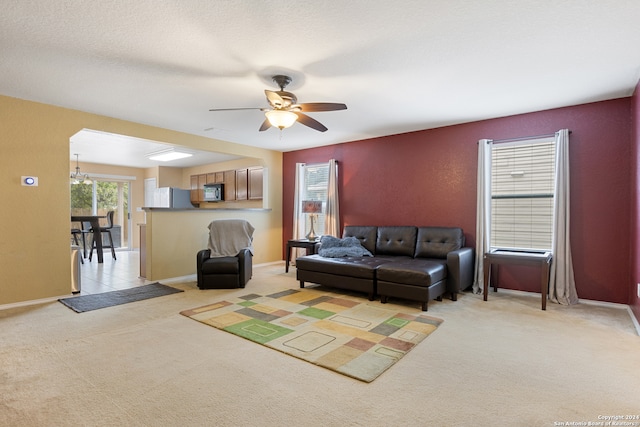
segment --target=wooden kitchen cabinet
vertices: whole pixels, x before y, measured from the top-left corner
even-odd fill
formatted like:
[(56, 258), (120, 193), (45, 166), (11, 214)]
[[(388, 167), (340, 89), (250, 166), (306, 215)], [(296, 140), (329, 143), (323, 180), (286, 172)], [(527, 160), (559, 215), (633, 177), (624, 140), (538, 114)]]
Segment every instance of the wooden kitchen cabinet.
[(205, 184), (211, 184), (224, 183), (224, 201), (249, 200), (261, 200), (263, 197), (263, 167), (253, 167), (245, 169), (230, 170), (196, 175), (191, 175), (190, 179), (191, 201), (196, 204), (204, 201), (204, 188)]
[(232, 201), (236, 200), (236, 170), (228, 170), (223, 173), (224, 177), (224, 193), (225, 201)]
[(261, 200), (263, 197), (263, 167), (257, 168), (248, 168), (248, 200)]
[(190, 178), (190, 199), (192, 203), (199, 203), (200, 201), (198, 195), (198, 176), (193, 174)]
[(200, 174), (202, 175), (198, 175), (198, 201), (204, 201), (204, 187), (206, 183), (207, 185), (207, 174)]
[(223, 183), (224, 181), (224, 172), (215, 172), (213, 173), (207, 173), (206, 183), (208, 184)]
[(236, 171), (236, 200), (248, 200), (248, 169), (240, 169)]

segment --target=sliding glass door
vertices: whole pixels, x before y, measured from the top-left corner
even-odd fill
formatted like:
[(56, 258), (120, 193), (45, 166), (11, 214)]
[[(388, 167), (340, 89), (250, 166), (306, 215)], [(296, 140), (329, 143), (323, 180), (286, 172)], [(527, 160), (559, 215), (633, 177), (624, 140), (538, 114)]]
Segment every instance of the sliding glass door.
[[(113, 227), (111, 231), (114, 241), (115, 248), (122, 248), (126, 249), (131, 247), (130, 218), (130, 196), (129, 192), (130, 186), (128, 181), (110, 180), (95, 178), (90, 184), (78, 183), (80, 184), (71, 184), (71, 215), (95, 215), (106, 216), (107, 212), (114, 211), (114, 218)], [(101, 219), (101, 224), (107, 226), (106, 219)]]

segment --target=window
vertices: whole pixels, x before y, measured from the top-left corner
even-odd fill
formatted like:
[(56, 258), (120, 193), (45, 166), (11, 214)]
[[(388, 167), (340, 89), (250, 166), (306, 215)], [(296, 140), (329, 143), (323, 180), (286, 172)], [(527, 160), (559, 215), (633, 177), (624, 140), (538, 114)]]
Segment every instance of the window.
[[(329, 163), (306, 165), (304, 171), (301, 200), (319, 200), (323, 202), (323, 206), (322, 213), (315, 215), (314, 224), (314, 228), (317, 234), (321, 235), (325, 233), (325, 228), (326, 208), (328, 193), (329, 167)], [(303, 222), (305, 225), (305, 230), (310, 230), (310, 214), (302, 214), (304, 217)]]
[(553, 211), (555, 179), (555, 138), (546, 138), (513, 142), (494, 145), (492, 149), (491, 182), (491, 247), (496, 248), (534, 251), (539, 250), (551, 250), (552, 244)]

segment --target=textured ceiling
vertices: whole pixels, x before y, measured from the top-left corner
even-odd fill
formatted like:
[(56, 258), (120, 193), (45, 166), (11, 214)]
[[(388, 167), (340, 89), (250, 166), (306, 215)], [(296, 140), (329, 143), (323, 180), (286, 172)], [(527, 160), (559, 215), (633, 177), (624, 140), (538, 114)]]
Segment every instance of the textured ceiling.
[[(631, 95), (640, 75), (640, 0), (447, 0), (361, 1), (316, 0), (312, 1), (113, 0), (106, 2), (79, 0), (0, 0), (0, 94), (51, 104), (246, 145), (284, 151), (393, 134)], [(343, 102), (349, 107), (347, 111), (308, 113), (330, 129), (322, 134), (298, 123), (281, 133), (276, 129), (257, 132), (264, 118), (262, 111), (208, 112), (210, 108), (267, 107), (263, 89), (277, 89), (270, 77), (281, 72), (294, 77), (289, 89), (303, 102)]]

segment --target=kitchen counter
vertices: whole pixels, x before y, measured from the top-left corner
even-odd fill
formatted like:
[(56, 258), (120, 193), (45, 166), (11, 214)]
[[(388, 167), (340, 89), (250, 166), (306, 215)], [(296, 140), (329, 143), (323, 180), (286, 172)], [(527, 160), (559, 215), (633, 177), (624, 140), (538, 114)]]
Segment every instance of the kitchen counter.
[(245, 219), (255, 227), (254, 240), (254, 265), (282, 260), (282, 231), (280, 218), (273, 220), (273, 211), (269, 208), (238, 208), (199, 209), (195, 208), (143, 208), (145, 212), (145, 225), (141, 227), (141, 255), (141, 274), (148, 280), (157, 280), (194, 275), (196, 271), (196, 255), (198, 251), (207, 247), (209, 233), (208, 226), (211, 221), (225, 219)]

